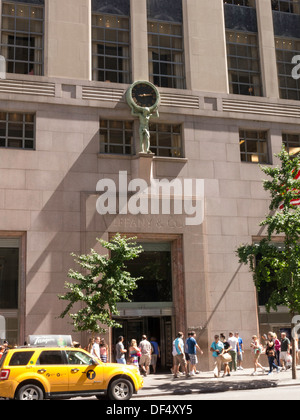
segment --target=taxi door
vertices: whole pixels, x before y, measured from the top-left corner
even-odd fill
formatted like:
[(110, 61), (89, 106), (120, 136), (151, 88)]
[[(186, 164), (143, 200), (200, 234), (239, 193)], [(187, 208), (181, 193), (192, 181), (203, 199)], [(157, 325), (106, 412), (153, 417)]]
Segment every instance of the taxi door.
[(65, 358), (63, 352), (59, 350), (45, 350), (41, 352), (41, 353), (35, 365), (35, 366), (30, 367), (37, 377), (41, 376), (48, 384), (50, 393), (66, 392), (68, 388), (68, 371), (67, 367), (65, 363)]
[(103, 389), (103, 365), (99, 363), (100, 364), (91, 364), (92, 359), (87, 353), (83, 352), (79, 349), (72, 350), (68, 350), (66, 351), (68, 363), (69, 388), (69, 392), (80, 392), (84, 391), (89, 392)]

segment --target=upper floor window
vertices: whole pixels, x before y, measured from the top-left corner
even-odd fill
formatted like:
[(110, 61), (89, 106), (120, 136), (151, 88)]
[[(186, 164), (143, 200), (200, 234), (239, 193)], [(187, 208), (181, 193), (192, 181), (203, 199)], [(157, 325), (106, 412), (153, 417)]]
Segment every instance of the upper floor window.
[(271, 0), (272, 8), (273, 10), (281, 12), (289, 13), (293, 13), (300, 14), (300, 1), (298, 0)]
[(100, 81), (104, 81), (118, 83), (130, 83), (131, 79), (130, 62), (130, 7), (129, 0), (115, 0), (107, 2), (106, 0), (93, 0), (92, 7), (93, 12), (92, 19), (92, 62), (93, 80)]
[(257, 34), (252, 33), (227, 31), (226, 34), (227, 48), (228, 70), (229, 77), (230, 93), (237, 94), (255, 96), (262, 96), (262, 91), (259, 54)]
[(300, 134), (291, 134), (283, 133), (282, 137), (283, 141), (283, 143), (285, 146), (286, 150), (289, 154), (290, 156), (294, 156), (300, 153)]
[(7, 72), (12, 73), (36, 75), (43, 75), (43, 54), (44, 32), (44, 0), (23, 0), (22, 2), (14, 1), (3, 1), (2, 6), (1, 39), (1, 54), (5, 57), (7, 64)]
[(0, 112), (0, 147), (7, 148), (29, 149), (33, 150), (35, 146), (34, 142), (35, 134), (35, 118), (34, 114), (24, 113), (16, 113)]
[(296, 64), (292, 64), (292, 60), (295, 55), (299, 55), (300, 47), (300, 39), (295, 39), (275, 38), (276, 56), (279, 82), (280, 98), (285, 99), (296, 100), (300, 100), (300, 79), (296, 79), (292, 77), (292, 71)]
[(268, 132), (264, 131), (244, 130), (240, 130), (240, 135), (239, 133), (240, 141), (241, 162), (260, 163), (268, 163), (269, 158), (268, 153)]
[(175, 124), (164, 124), (150, 123), (150, 138), (151, 150), (156, 156), (165, 157), (183, 157), (181, 128), (181, 125)]
[(106, 154), (110, 154), (131, 155), (133, 152), (133, 121), (103, 120), (100, 120), (100, 153)]
[(160, 87), (165, 87), (181, 89), (185, 88), (184, 44), (183, 39), (183, 28), (182, 5), (182, 0), (147, 0), (148, 18), (148, 37), (149, 67), (150, 81)]

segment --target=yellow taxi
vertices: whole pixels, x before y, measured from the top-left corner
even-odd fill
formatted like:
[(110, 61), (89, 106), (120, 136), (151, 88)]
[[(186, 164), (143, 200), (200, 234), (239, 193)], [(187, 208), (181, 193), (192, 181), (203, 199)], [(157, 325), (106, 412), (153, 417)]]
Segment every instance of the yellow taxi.
[(93, 358), (86, 350), (69, 347), (65, 348), (56, 347), (46, 348), (21, 347), (5, 352), (0, 361), (0, 397), (19, 400), (35, 400), (95, 396), (99, 399), (104, 396), (111, 400), (127, 401), (143, 387), (143, 380), (135, 366), (109, 363), (104, 364), (100, 360)]

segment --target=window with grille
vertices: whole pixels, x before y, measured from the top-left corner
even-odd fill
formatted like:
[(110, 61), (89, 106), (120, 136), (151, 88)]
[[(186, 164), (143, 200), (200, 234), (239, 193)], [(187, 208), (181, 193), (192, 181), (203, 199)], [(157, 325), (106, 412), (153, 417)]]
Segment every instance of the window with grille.
[(295, 55), (299, 55), (300, 47), (300, 40), (294, 39), (275, 38), (276, 55), (279, 81), (280, 98), (285, 99), (296, 100), (300, 100), (300, 79), (296, 79), (292, 77), (292, 71), (296, 64), (292, 64), (292, 59)]
[(5, 57), (7, 65), (6, 72), (11, 73), (37, 75), (43, 75), (43, 55), (44, 33), (44, 0), (35, 0), (27, 1), (25, 0), (21, 2), (14, 1), (2, 3), (1, 41), (1, 55)]
[(164, 157), (183, 157), (182, 142), (181, 125), (166, 124), (162, 124), (150, 123), (150, 147), (151, 151), (157, 156)]
[(300, 14), (300, 1), (298, 0), (271, 0), (272, 10), (277, 11), (279, 12)]
[(27, 113), (18, 113), (0, 112), (0, 147), (4, 148), (8, 148), (27, 149), (31, 150), (35, 148), (35, 115)]
[(240, 146), (241, 160), (242, 162), (257, 163), (269, 163), (268, 142), (268, 133), (265, 131), (243, 130), (240, 130), (239, 136), (240, 138)]
[(286, 150), (289, 154), (290, 156), (294, 156), (299, 154), (300, 152), (300, 134), (293, 134), (283, 133), (282, 137), (283, 143), (285, 146)]
[(133, 154), (133, 121), (126, 121), (100, 120), (100, 153), (107, 154), (112, 154), (129, 155)]
[(226, 34), (227, 50), (228, 68), (230, 89), (230, 93), (237, 94), (255, 96), (262, 96), (262, 90), (259, 53), (257, 34), (242, 32), (227, 31)]
[(148, 16), (148, 37), (149, 67), (150, 81), (157, 86), (181, 89), (185, 89), (185, 76), (184, 53), (183, 27), (182, 10), (182, 4), (181, 0), (160, 0), (158, 3), (157, 0), (147, 0)]
[(93, 11), (92, 18), (92, 52), (93, 80), (118, 83), (125, 83), (127, 84), (131, 82), (130, 57), (130, 5), (128, 0), (123, 0), (122, 4), (116, 0), (108, 2), (104, 0), (93, 0), (92, 7)]

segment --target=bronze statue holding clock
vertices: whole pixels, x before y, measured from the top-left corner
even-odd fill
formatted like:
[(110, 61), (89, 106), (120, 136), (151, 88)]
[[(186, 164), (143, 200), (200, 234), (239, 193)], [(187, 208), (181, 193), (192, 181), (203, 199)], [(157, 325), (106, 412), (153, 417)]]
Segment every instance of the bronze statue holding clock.
[(160, 95), (157, 88), (153, 84), (149, 82), (143, 81), (136, 82), (128, 89), (126, 97), (127, 97), (127, 101), (132, 111), (132, 115), (139, 117), (140, 123), (139, 131), (140, 139), (141, 153), (151, 153), (150, 148), (150, 133), (149, 124), (151, 117), (159, 117), (158, 108), (160, 100)]

